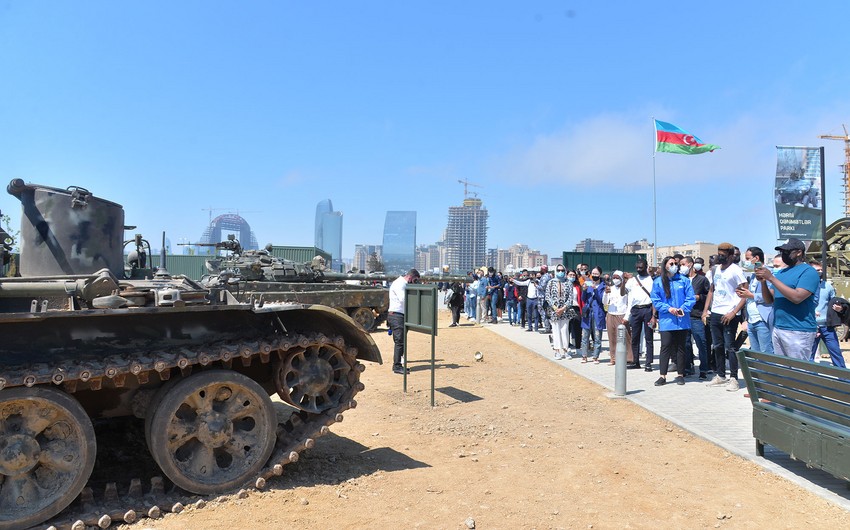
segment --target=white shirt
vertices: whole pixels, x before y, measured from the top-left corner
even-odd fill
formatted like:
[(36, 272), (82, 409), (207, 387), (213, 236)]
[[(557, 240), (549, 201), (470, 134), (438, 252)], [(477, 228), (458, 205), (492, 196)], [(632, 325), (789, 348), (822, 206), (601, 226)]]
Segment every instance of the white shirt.
[(392, 312), (404, 314), (405, 308), (405, 294), (406, 286), (408, 282), (405, 276), (400, 276), (391, 283), (389, 294), (389, 306), (388, 311), (392, 313)]
[[(647, 275), (641, 279), (639, 276), (635, 275), (626, 282), (626, 290), (628, 294), (628, 305), (629, 309), (634, 306), (652, 304), (651, 298), (648, 293), (652, 292), (653, 280), (651, 275)], [(641, 286), (645, 287), (646, 292)]]
[(616, 286), (612, 285), (610, 288), (611, 293), (603, 293), (603, 304), (607, 304), (608, 308), (608, 314), (619, 316), (623, 316), (627, 313), (628, 305), (628, 292), (625, 296), (620, 294), (620, 286)]
[(738, 286), (747, 282), (746, 278), (741, 267), (733, 263), (724, 270), (718, 265), (713, 268), (713, 272), (710, 281), (714, 289), (712, 296), (712, 300), (711, 313), (723, 315), (734, 309), (741, 299), (734, 291)]

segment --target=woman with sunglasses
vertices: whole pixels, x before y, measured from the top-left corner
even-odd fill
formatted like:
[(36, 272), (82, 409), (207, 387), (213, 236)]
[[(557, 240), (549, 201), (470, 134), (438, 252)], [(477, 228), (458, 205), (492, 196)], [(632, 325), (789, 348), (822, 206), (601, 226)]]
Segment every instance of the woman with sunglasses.
[(678, 374), (674, 381), (679, 385), (684, 385), (685, 357), (685, 341), (690, 325), (690, 312), (696, 301), (690, 279), (683, 275), (679, 274), (678, 259), (668, 256), (663, 259), (660, 270), (664, 271), (654, 280), (651, 294), (652, 302), (658, 315), (658, 325), (661, 336), (660, 377), (655, 383), (655, 387), (666, 384), (666, 377), (671, 356), (675, 359)]
[(555, 275), (555, 279), (547, 284), (546, 291), (546, 300), (548, 304), (548, 315), (552, 325), (553, 348), (555, 349), (555, 359), (559, 360), (567, 358), (568, 340), (568, 327), (570, 319), (569, 309), (575, 304), (575, 292), (573, 285), (576, 276), (574, 271), (567, 272), (564, 266), (557, 265)]

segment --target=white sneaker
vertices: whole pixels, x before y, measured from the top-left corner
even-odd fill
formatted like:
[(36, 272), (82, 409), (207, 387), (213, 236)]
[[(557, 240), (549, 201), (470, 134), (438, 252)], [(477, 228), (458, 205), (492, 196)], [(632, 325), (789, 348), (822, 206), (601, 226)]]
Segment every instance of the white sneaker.
[(730, 378), (726, 390), (732, 392), (738, 391), (740, 387), (739, 384), (738, 380), (735, 378)]
[(725, 384), (728, 382), (726, 378), (718, 375), (715, 375), (713, 379), (708, 383), (708, 386), (721, 386)]
[(565, 357), (563, 353), (558, 351), (558, 352), (555, 353), (554, 358), (557, 360), (563, 360)]

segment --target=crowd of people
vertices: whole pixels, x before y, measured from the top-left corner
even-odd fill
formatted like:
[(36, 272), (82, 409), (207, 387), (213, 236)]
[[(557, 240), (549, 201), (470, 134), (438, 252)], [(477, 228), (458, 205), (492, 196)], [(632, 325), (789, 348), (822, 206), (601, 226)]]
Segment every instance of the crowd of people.
[(445, 301), (452, 311), (452, 327), (460, 324), (461, 314), (480, 325), (505, 323), (524, 328), (526, 332), (549, 334), (555, 360), (580, 358), (583, 363), (600, 363), (603, 332), (607, 331), (611, 366), (617, 362), (617, 328), (622, 324), (625, 329), (624, 357), (629, 369), (655, 370), (654, 332), (660, 332), (657, 387), (667, 384), (668, 373), (675, 373), (673, 382), (682, 386), (689, 375), (708, 382), (710, 386), (739, 390), (737, 351), (748, 340), (752, 350), (813, 361), (821, 341), (835, 366), (846, 367), (835, 328), (850, 321), (850, 302), (837, 296), (833, 285), (825, 279), (821, 262), (806, 259), (804, 243), (794, 238), (775, 248), (778, 253), (766, 264), (764, 250), (753, 246), (743, 252), (731, 243), (721, 243), (715, 255), (704, 258), (678, 255), (664, 257), (658, 268), (649, 268), (646, 261), (638, 258), (633, 272), (610, 271), (580, 263), (574, 269), (558, 264), (553, 273), (544, 264), (539, 271), (522, 270), (518, 275), (505, 275), (490, 267), (468, 273), (468, 282), (451, 284)]

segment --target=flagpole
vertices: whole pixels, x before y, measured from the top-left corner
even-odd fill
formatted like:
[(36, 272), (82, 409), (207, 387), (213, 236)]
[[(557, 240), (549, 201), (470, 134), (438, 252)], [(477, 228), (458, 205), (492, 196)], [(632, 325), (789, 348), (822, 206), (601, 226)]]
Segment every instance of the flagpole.
[(656, 124), (654, 116), (653, 115), (652, 120), (655, 139), (653, 143), (654, 147), (652, 159), (653, 171), (653, 266), (658, 267), (657, 252), (657, 212), (656, 175), (656, 155), (658, 143)]

